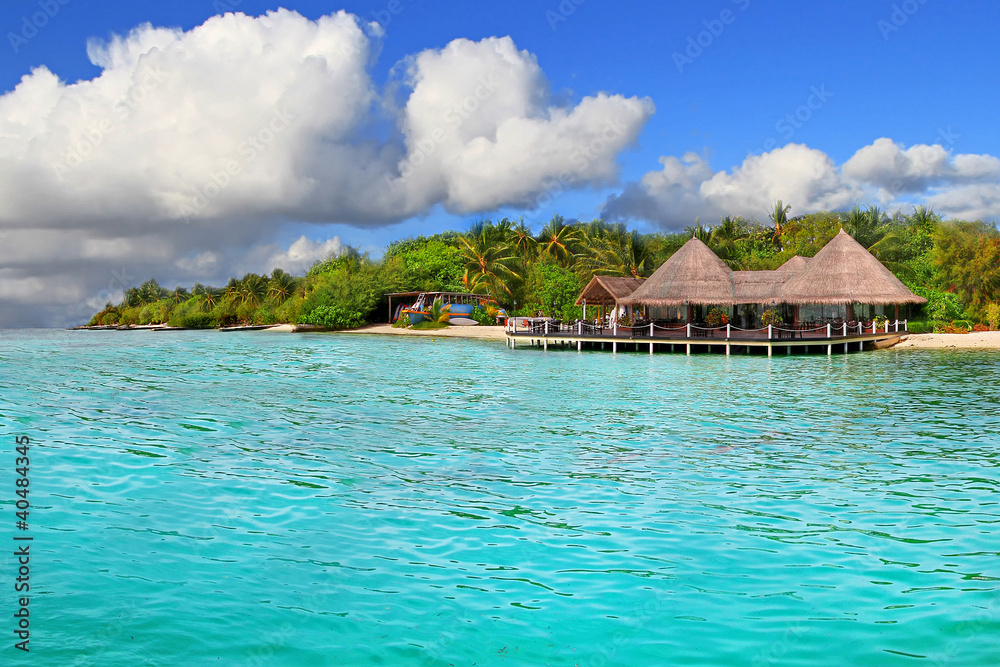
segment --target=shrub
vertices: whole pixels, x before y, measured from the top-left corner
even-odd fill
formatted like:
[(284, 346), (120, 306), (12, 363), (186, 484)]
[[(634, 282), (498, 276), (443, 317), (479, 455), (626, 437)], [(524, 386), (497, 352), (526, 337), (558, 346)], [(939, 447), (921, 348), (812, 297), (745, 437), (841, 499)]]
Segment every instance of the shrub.
[(762, 326), (775, 325), (779, 325), (783, 322), (781, 317), (776, 311), (768, 309), (763, 312), (761, 319)]
[(488, 305), (485, 309), (478, 306), (475, 306), (470, 318), (476, 320), (480, 325), (489, 326), (496, 324), (496, 308)]
[(989, 326), (990, 330), (996, 330), (1000, 329), (1000, 303), (990, 303), (985, 309), (985, 318)]
[(191, 313), (182, 318), (182, 327), (194, 329), (206, 329), (215, 327), (215, 321), (211, 314), (207, 313)]
[(985, 332), (990, 330), (989, 326), (977, 323), (978, 324), (975, 324), (973, 328), (973, 332)]
[(365, 316), (358, 311), (346, 309), (338, 305), (324, 305), (316, 308), (299, 318), (301, 323), (317, 325), (332, 329), (342, 329), (357, 328), (365, 324)]
[(395, 321), (391, 326), (394, 328), (407, 328), (411, 326), (411, 322), (409, 314), (404, 314)]
[(923, 333), (927, 333), (933, 330), (933, 325), (927, 322), (916, 321), (914, 322), (907, 322), (907, 328), (908, 332), (916, 334)]
[(711, 309), (706, 318), (706, 322), (709, 326), (714, 327), (723, 326), (729, 323), (729, 314), (720, 308), (716, 307)]

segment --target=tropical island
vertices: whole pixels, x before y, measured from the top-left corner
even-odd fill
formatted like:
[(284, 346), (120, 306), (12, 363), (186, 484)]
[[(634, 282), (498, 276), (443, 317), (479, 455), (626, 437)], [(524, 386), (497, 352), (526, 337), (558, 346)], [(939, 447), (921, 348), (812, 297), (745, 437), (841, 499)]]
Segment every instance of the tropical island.
[[(876, 206), (787, 217), (791, 208), (779, 201), (764, 220), (727, 216), (714, 225), (696, 224), (679, 233), (644, 233), (620, 223), (568, 221), (555, 214), (536, 235), (524, 220), (479, 220), (465, 232), (451, 231), (393, 242), (378, 261), (352, 247), (315, 265), (303, 276), (293, 276), (278, 268), (269, 275), (247, 274), (220, 287), (199, 284), (167, 290), (152, 279), (126, 291), (121, 304), (108, 304), (87, 323), (92, 327), (155, 325), (188, 328), (297, 324), (340, 330), (386, 321), (390, 294), (404, 292), (468, 292), (486, 295), (513, 316), (543, 315), (568, 322), (584, 317), (579, 295), (595, 276), (647, 278), (692, 238), (700, 239), (733, 271), (774, 271), (794, 258), (811, 258), (843, 229), (915, 294), (926, 300), (908, 323), (910, 332), (962, 333), (1000, 328), (1000, 230), (984, 221), (944, 220), (924, 206), (890, 215)], [(476, 307), (473, 318), (487, 324), (496, 314)]]

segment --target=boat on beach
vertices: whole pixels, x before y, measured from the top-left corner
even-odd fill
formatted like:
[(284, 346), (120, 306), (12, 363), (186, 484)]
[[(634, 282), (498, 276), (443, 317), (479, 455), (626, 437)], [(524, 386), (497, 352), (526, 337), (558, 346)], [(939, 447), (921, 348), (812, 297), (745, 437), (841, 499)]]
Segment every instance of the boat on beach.
[[(398, 293), (390, 295), (390, 322), (394, 322), (405, 315), (409, 317), (412, 325), (429, 319), (431, 307), (439, 299), (447, 308), (448, 324), (455, 326), (475, 326), (480, 323), (472, 317), (474, 309), (478, 306), (485, 309), (490, 306), (497, 309), (499, 317), (503, 317), (503, 311), (490, 296), (481, 294), (450, 292), (422, 292), (418, 293)], [(391, 306), (393, 297), (401, 299), (394, 313)], [(407, 305), (405, 299), (417, 297)]]

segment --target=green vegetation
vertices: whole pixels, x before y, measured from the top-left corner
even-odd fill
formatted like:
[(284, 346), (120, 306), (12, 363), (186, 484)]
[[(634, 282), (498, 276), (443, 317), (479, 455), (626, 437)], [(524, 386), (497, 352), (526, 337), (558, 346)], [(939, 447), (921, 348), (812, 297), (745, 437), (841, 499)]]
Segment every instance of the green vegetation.
[[(190, 289), (166, 290), (153, 279), (127, 291), (121, 304), (109, 304), (91, 319), (90, 325), (167, 324), (195, 329), (239, 324), (308, 323), (333, 329), (352, 328), (374, 320), (387, 307), (386, 294), (399, 291), (468, 291), (490, 295), (511, 313), (516, 302), (518, 315), (542, 313), (568, 321), (582, 316), (574, 301), (594, 274), (647, 277), (692, 236), (702, 239), (734, 270), (775, 270), (794, 255), (812, 256), (843, 227), (917, 294), (929, 300), (910, 329), (945, 330), (1000, 325), (1000, 230), (986, 222), (945, 221), (925, 207), (891, 215), (875, 206), (789, 217), (790, 207), (779, 200), (765, 221), (726, 216), (715, 226), (704, 226), (697, 220), (682, 233), (644, 233), (598, 219), (584, 224), (553, 215), (536, 236), (523, 220), (477, 221), (464, 233), (454, 231), (393, 242), (378, 262), (352, 248), (313, 266), (304, 277), (294, 277), (277, 268), (270, 276), (248, 274), (220, 288), (196, 284)], [(472, 317), (483, 324), (493, 324), (496, 313), (477, 308)], [(429, 325), (440, 325), (438, 316)]]

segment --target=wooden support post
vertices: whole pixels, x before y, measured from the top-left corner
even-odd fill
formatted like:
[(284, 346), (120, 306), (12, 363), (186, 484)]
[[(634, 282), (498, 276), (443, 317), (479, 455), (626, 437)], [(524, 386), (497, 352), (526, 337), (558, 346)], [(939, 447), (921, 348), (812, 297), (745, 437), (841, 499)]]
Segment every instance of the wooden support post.
[[(768, 328), (768, 340), (771, 340), (773, 335), (773, 325), (769, 323)], [(770, 355), (770, 345), (769, 347), (769, 357)]]
[(827, 355), (830, 356), (832, 355), (832, 345), (828, 345), (827, 348)]
[(612, 343), (613, 347), (613, 353), (617, 354), (617, 341), (615, 341)]
[(686, 337), (689, 338), (691, 337), (691, 325), (689, 321), (686, 325)]
[(849, 344), (846, 341), (844, 344), (844, 354), (847, 354), (849, 350), (848, 347)]
[(577, 342), (577, 350), (578, 352), (582, 351), (582, 342), (583, 341), (579, 340)]
[(543, 342), (543, 347), (544, 351), (547, 351), (548, 347), (548, 341), (546, 337)]
[(649, 344), (649, 352), (651, 356), (654, 352), (654, 345), (651, 341)]
[(691, 353), (691, 345), (692, 344), (688, 343), (686, 345), (686, 353), (689, 357)]
[(727, 341), (725, 347), (725, 353), (727, 357), (730, 356), (730, 344), (728, 340)]
[(768, 343), (767, 347), (767, 351), (768, 357), (771, 357), (772, 355), (772, 344)]

